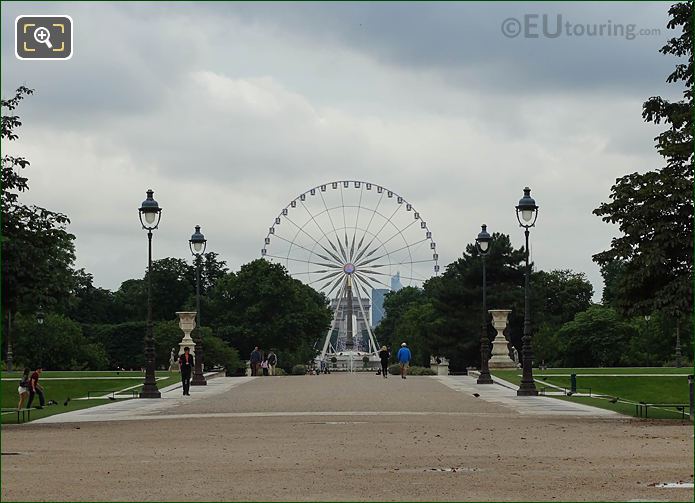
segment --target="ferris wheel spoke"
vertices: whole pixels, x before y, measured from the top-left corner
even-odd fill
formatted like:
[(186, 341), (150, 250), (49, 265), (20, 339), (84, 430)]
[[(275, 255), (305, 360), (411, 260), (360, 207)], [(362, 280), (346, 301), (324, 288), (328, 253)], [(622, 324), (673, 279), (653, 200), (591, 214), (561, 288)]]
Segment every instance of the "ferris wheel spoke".
[(355, 226), (353, 234), (351, 247), (350, 252), (350, 261), (352, 261), (354, 256), (354, 249), (357, 231), (359, 223), (359, 218), (362, 207), (361, 207), (364, 190), (360, 187), (360, 197), (357, 206), (357, 213), (355, 221)]
[(398, 252), (415, 245), (419, 244), (428, 240), (426, 237), (425, 239), (416, 242), (409, 245), (408, 244), (405, 246), (398, 249), (374, 258), (369, 260), (370, 261), (364, 261), (354, 265), (357, 267), (365, 265), (372, 262), (376, 260), (378, 260), (388, 255), (392, 255)]
[(332, 264), (328, 264), (319, 262), (314, 262), (309, 260), (303, 259), (299, 259), (288, 257), (284, 257), (270, 254), (266, 254), (265, 256), (277, 259), (277, 260), (299, 262), (305, 264), (309, 264), (326, 267), (334, 268), (339, 269), (339, 267)]
[[(359, 287), (359, 281), (353, 281), (357, 294), (357, 298), (359, 307), (363, 317), (367, 331), (370, 337), (370, 341), (374, 347), (373, 349), (376, 353), (376, 344), (373, 332), (367, 319), (367, 315), (363, 305), (361, 301), (362, 295), (361, 289)], [(365, 290), (365, 298), (369, 298), (368, 297)]]
[[(318, 255), (313, 251), (293, 241), (291, 241), (275, 233), (275, 237), (288, 243), (292, 246), (302, 249), (308, 252), (312, 255)], [(334, 268), (340, 268), (341, 266), (334, 263), (326, 263), (316, 262), (308, 260), (300, 260), (303, 262), (309, 263), (315, 265)], [(292, 259), (288, 256), (289, 257), (278, 257), (284, 260), (295, 260), (297, 259)]]
[[(299, 201), (313, 222), (336, 253), (339, 253), (337, 249), (323, 229), (316, 220), (313, 214), (309, 210), (306, 206), (303, 201)], [(339, 257), (325, 248), (323, 249), (333, 257), (333, 258), (339, 262), (342, 260)]]
[(409, 228), (414, 224), (418, 222), (414, 219), (412, 222), (402, 229), (398, 229), (398, 227), (396, 227), (397, 231), (395, 234), (381, 244), (385, 244), (384, 245), (388, 243), (396, 237), (400, 235), (406, 241), (404, 236), (403, 236), (403, 232)]
[(390, 285), (387, 284), (369, 276), (364, 276), (359, 273), (356, 272), (355, 275), (367, 285), (369, 285), (368, 281), (370, 281), (378, 285), (384, 286), (390, 289)]
[[(328, 292), (327, 295), (330, 296), (331, 294), (335, 289), (338, 285), (345, 281), (345, 279), (342, 275), (341, 277), (339, 277), (337, 281), (336, 281)], [(330, 283), (331, 285), (332, 280), (331, 279), (324, 287), (324, 290)]]
[[(384, 197), (384, 192), (382, 191), (381, 195), (373, 211), (369, 221), (359, 242), (358, 247), (358, 253), (366, 237), (373, 220), (377, 213), (380, 205)], [(360, 254), (355, 260), (359, 259)], [(362, 254), (365, 252), (363, 250)]]
[[(376, 238), (389, 223), (392, 223), (393, 218), (401, 207), (402, 203), (396, 207), (396, 208), (393, 213), (389, 216), (379, 230), (375, 233), (373, 238), (370, 241), (364, 249), (363, 253), (371, 246)], [(372, 254), (374, 251), (373, 249), (368, 256)]]
[(330, 273), (321, 278), (319, 278), (308, 283), (306, 284), (310, 285), (322, 281), (324, 281), (330, 278), (332, 280), (328, 283), (332, 282), (336, 275), (342, 274), (342, 271), (337, 271)]
[(408, 261), (388, 263), (376, 264), (370, 264), (369, 267), (371, 268), (388, 267), (386, 266), (404, 265), (424, 263), (435, 262), (435, 260), (433, 259), (427, 259), (425, 260), (420, 260)]
[[(361, 272), (362, 273), (366, 275), (372, 274), (382, 276), (386, 276), (390, 277), (391, 275), (389, 274), (377, 271), (373, 271), (365, 269), (362, 269)], [(426, 278), (422, 278), (409, 276), (402, 276), (402, 275), (399, 277), (406, 279), (423, 282), (427, 281), (427, 279)]]
[[(339, 245), (340, 243), (340, 239), (333, 221), (329, 210), (324, 198), (322, 192), (319, 192), (319, 194), (324, 206), (326, 214), (328, 217), (336, 237)], [(345, 256), (344, 249), (342, 253), (342, 254), (345, 261), (347, 262), (347, 257)], [(342, 250), (342, 245), (341, 248)]]
[[(317, 240), (302, 227), (300, 226), (291, 219), (285, 215), (285, 219), (291, 223), (301, 232), (307, 236), (317, 245), (330, 255), (333, 254), (327, 249)], [(318, 256), (324, 260), (331, 261), (332, 259), (324, 256), (315, 252), (314, 253)], [(336, 264), (340, 265), (340, 261), (338, 257), (334, 257)]]

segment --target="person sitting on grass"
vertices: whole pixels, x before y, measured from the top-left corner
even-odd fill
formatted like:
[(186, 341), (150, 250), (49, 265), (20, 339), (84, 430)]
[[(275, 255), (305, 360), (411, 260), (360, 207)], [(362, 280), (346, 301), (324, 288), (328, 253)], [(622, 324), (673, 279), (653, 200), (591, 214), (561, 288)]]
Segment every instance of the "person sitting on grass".
[(32, 404), (35, 394), (38, 394), (39, 396), (40, 405), (35, 408), (42, 409), (45, 404), (45, 400), (44, 391), (42, 387), (38, 382), (42, 372), (42, 368), (40, 365), (33, 374), (32, 372), (29, 382), (29, 400), (26, 408), (31, 408)]

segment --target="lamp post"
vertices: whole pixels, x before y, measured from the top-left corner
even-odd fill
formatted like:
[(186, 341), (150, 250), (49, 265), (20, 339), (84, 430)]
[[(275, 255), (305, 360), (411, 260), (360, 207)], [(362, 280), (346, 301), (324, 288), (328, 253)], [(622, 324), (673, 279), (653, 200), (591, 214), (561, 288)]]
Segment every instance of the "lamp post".
[(493, 384), (488, 365), (489, 355), (489, 343), (487, 331), (488, 315), (486, 301), (486, 267), (485, 258), (489, 250), (489, 246), (492, 239), (486, 229), (487, 225), (482, 223), (481, 230), (476, 239), (477, 247), (482, 260), (482, 308), (481, 345), (481, 364), (479, 376), (477, 380), (477, 384)]
[(12, 313), (11, 309), (8, 309), (8, 327), (6, 337), (7, 335), (7, 354), (6, 358), (7, 362), (7, 370), (12, 372), (13, 368), (13, 353), (11, 341), (12, 317)]
[(38, 310), (36, 313), (36, 320), (39, 325), (41, 325), (43, 324), (45, 319), (45, 315), (42, 309), (42, 307), (40, 304)]
[(525, 229), (525, 283), (524, 292), (525, 296), (524, 319), (522, 343), (522, 377), (520, 385), (517, 391), (517, 396), (534, 396), (538, 395), (533, 378), (532, 369), (532, 362), (533, 356), (531, 343), (532, 339), (530, 307), (530, 290), (529, 285), (530, 277), (529, 254), (529, 228), (535, 226), (539, 207), (535, 204), (535, 200), (530, 196), (531, 188), (525, 187), (523, 196), (516, 207), (516, 215), (520, 225)]
[(678, 369), (682, 366), (682, 353), (680, 339), (680, 328), (679, 324), (680, 320), (678, 318), (676, 328), (676, 335), (675, 358), (675, 364)]
[(153, 190), (147, 189), (147, 197), (139, 209), (139, 215), (141, 224), (143, 229), (148, 231), (148, 240), (147, 299), (147, 319), (145, 341), (145, 349), (146, 371), (144, 384), (139, 398), (161, 398), (161, 394), (157, 387), (155, 375), (155, 353), (153, 333), (152, 314), (151, 289), (152, 257), (152, 231), (157, 228), (161, 217), (161, 209), (158, 204), (153, 198)]
[[(644, 315), (644, 318), (646, 323), (646, 327), (647, 335), (646, 340), (649, 341), (649, 338), (651, 334), (651, 328), (650, 323), (651, 315), (647, 314), (649, 315)], [(647, 363), (647, 367), (651, 367), (650, 360), (650, 352), (648, 349), (646, 352)]]
[(189, 246), (196, 262), (196, 300), (197, 326), (194, 332), (195, 352), (195, 367), (191, 385), (206, 385), (207, 383), (202, 371), (203, 359), (203, 347), (201, 330), (202, 326), (200, 310), (200, 267), (201, 257), (205, 252), (207, 242), (204, 236), (200, 231), (200, 226), (195, 226), (195, 231), (189, 241)]

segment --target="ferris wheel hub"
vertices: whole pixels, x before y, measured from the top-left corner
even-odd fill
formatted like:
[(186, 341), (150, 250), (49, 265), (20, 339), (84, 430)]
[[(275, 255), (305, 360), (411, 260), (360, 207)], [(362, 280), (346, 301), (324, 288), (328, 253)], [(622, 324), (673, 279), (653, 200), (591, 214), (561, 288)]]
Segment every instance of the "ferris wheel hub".
[(343, 269), (344, 273), (350, 275), (354, 273), (356, 269), (355, 265), (351, 263), (348, 263), (344, 265)]

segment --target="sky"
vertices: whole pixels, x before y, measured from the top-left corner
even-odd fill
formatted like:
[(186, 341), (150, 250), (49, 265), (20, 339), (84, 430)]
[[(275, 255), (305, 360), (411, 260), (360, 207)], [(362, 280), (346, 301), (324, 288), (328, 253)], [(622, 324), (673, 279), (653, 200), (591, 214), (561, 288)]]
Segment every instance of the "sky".
[[(675, 33), (667, 28), (669, 2), (509, 3), (395, 3), (252, 3), (6, 2), (1, 5), (2, 97), (9, 97), (20, 84), (36, 90), (17, 110), (23, 121), (19, 141), (3, 146), (6, 153), (28, 157), (30, 190), (22, 199), (69, 215), (76, 239), (77, 265), (93, 274), (95, 285), (116, 290), (124, 280), (143, 276), (147, 258), (146, 237), (136, 212), (149, 187), (164, 210), (154, 238), (154, 259), (168, 256), (190, 259), (188, 241), (195, 225), (201, 225), (209, 246), (233, 270), (258, 257), (268, 230), (282, 209), (307, 189), (335, 180), (362, 180), (389, 188), (415, 205), (433, 234), (442, 268), (458, 258), (486, 222), (489, 231), (509, 234), (515, 247), (524, 245), (514, 208), (527, 185), (540, 208), (537, 224), (531, 231), (531, 254), (537, 270), (569, 269), (587, 274), (599, 301), (603, 283), (592, 255), (608, 248), (618, 230), (591, 213), (608, 198), (617, 176), (660, 168), (664, 163), (652, 145), (661, 127), (643, 123), (640, 107), (649, 96), (677, 97), (682, 90), (664, 82), (677, 60), (657, 52)], [(14, 18), (28, 14), (69, 14), (74, 22), (74, 56), (68, 61), (20, 61), (14, 55)], [(586, 33), (600, 23), (617, 31), (589, 37)], [(623, 35), (633, 24), (635, 37)], [(555, 37), (558, 15), (562, 31)]]

